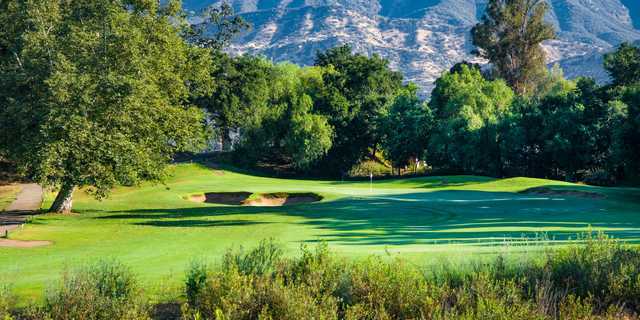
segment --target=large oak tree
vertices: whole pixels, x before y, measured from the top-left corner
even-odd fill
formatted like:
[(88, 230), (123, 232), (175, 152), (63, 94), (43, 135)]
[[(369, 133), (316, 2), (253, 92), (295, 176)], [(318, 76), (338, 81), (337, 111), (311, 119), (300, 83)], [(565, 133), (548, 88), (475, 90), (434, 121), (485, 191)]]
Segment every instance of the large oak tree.
[(203, 112), (187, 103), (199, 92), (206, 91), (209, 77), (210, 54), (183, 41), (179, 2), (170, 1), (161, 7), (157, 0), (17, 0), (0, 2), (0, 119), (1, 136), (0, 146), (11, 160), (15, 161), (26, 175), (43, 185), (60, 187), (51, 211), (70, 212), (73, 190), (84, 186), (98, 198), (105, 197), (114, 185), (133, 185), (146, 180), (161, 180), (165, 172), (165, 165), (176, 151), (197, 149), (203, 142)]

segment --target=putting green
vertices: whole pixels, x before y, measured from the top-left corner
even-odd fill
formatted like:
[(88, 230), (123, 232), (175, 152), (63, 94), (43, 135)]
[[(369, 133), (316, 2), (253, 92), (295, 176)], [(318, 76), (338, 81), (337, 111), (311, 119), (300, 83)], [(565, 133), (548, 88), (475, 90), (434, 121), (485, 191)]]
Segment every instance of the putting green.
[[(0, 282), (9, 282), (20, 295), (36, 296), (65, 269), (100, 258), (116, 258), (131, 266), (151, 293), (160, 293), (181, 283), (186, 268), (194, 259), (215, 260), (230, 246), (251, 246), (265, 238), (276, 238), (293, 254), (301, 244), (327, 241), (334, 251), (350, 257), (362, 257), (374, 254), (399, 254), (421, 264), (427, 264), (440, 259), (467, 259), (521, 247), (516, 244), (543, 236), (559, 244), (591, 228), (633, 242), (640, 240), (640, 189), (598, 188), (540, 179), (518, 178), (497, 180), (489, 178), (468, 176), (440, 177), (349, 183), (329, 181), (287, 180), (257, 177), (190, 164), (172, 167), (172, 176), (165, 185), (146, 185), (134, 188), (118, 188), (108, 200), (99, 203), (82, 192), (77, 192), (74, 203), (77, 216), (41, 216), (11, 237), (15, 240), (51, 240), (54, 244), (47, 247), (24, 249), (0, 247)], [(225, 206), (189, 201), (190, 196), (209, 192), (292, 193), (314, 192), (324, 197), (320, 202), (278, 207)], [(518, 193), (535, 187), (603, 194), (603, 197), (582, 196), (578, 193), (562, 192), (551, 194)], [(534, 241), (525, 248), (539, 249), (545, 241)]]

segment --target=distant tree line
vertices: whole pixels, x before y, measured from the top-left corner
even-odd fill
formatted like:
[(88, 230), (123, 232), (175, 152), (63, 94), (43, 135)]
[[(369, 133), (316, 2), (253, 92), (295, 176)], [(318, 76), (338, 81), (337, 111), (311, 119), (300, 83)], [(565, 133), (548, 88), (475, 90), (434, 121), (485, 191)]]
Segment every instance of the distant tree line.
[(226, 140), (227, 132), (235, 132), (240, 138), (235, 149), (241, 160), (249, 162), (268, 161), (288, 164), (302, 171), (336, 175), (344, 172), (368, 157), (375, 157), (379, 150), (398, 169), (417, 159), (425, 160), (436, 171), (444, 173), (482, 174), (499, 177), (519, 175), (606, 184), (637, 178), (639, 173), (639, 98), (640, 48), (625, 43), (605, 57), (605, 69), (610, 72), (612, 83), (600, 86), (590, 78), (565, 79), (559, 66), (547, 69), (541, 43), (554, 37), (553, 28), (545, 23), (546, 2), (522, 0), (500, 1), (489, 1), (485, 16), (471, 32), (477, 54), (490, 62), (488, 67), (463, 62), (456, 65), (438, 79), (429, 101), (420, 101), (414, 84), (403, 84), (402, 76), (389, 68), (387, 61), (375, 55), (369, 57), (354, 53), (348, 45), (318, 53), (314, 67), (299, 68), (288, 64), (274, 65), (262, 58), (241, 56), (217, 59), (225, 64), (213, 78), (224, 79), (204, 106), (214, 117), (214, 125)]
[(317, 53), (313, 67), (302, 67), (287, 63), (275, 64), (263, 57), (227, 55), (224, 51), (233, 37), (249, 26), (226, 4), (210, 10), (206, 25), (188, 25), (179, 1), (103, 0), (20, 0), (0, 2), (0, 157), (13, 162), (24, 176), (59, 190), (51, 211), (70, 212), (73, 191), (82, 187), (102, 199), (115, 185), (135, 185), (145, 181), (163, 181), (166, 165), (178, 151), (202, 152), (207, 139), (214, 135), (226, 150), (233, 151), (236, 161), (250, 165), (262, 162), (279, 164), (297, 172), (338, 176), (367, 158), (390, 163), (398, 169), (418, 160), (426, 160), (434, 171), (498, 176), (521, 175), (607, 183), (638, 178), (640, 171), (640, 48), (625, 43), (605, 58), (605, 66), (613, 81), (604, 87), (587, 78), (566, 81), (558, 67), (547, 71), (540, 42), (554, 37), (552, 28), (545, 23), (546, 2), (533, 0), (490, 0), (484, 18), (471, 32), (477, 55), (490, 61), (489, 68), (461, 62), (437, 79), (430, 101), (420, 100), (416, 85), (404, 82), (401, 73), (392, 70), (387, 59), (354, 53), (348, 45)]

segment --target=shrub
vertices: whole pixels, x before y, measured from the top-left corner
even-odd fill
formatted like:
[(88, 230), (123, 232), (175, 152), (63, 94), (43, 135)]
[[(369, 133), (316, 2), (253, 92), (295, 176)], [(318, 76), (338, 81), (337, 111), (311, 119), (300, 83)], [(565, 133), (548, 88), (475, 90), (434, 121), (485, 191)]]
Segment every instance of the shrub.
[(584, 299), (590, 298), (598, 311), (605, 311), (610, 305), (623, 305), (637, 311), (640, 306), (640, 250), (632, 248), (622, 243), (609, 238), (602, 233), (595, 236), (588, 234), (584, 240), (584, 245), (575, 245), (550, 253), (546, 267), (556, 287), (563, 288), (573, 293), (578, 297)]
[(199, 294), (205, 289), (208, 276), (208, 265), (204, 263), (198, 262), (193, 262), (187, 273), (185, 284), (185, 292), (187, 300), (190, 305), (196, 305)]
[(0, 285), (0, 320), (14, 320), (11, 313), (15, 303), (15, 297), (11, 294), (8, 286), (4, 285)]
[(262, 275), (271, 272), (275, 269), (277, 263), (282, 260), (283, 252), (282, 247), (272, 239), (265, 240), (262, 240), (256, 248), (245, 253), (243, 246), (238, 251), (230, 250), (225, 254), (223, 261), (223, 267), (225, 270), (232, 269), (236, 269), (243, 274), (249, 274)]
[(377, 177), (386, 176), (391, 174), (391, 169), (385, 165), (377, 161), (371, 160), (365, 160), (355, 165), (351, 168), (347, 174), (348, 177), (357, 178), (368, 177), (372, 174)]
[(94, 320), (108, 319), (131, 320), (144, 320), (149, 319), (149, 311), (145, 303), (141, 302), (140, 293), (134, 277), (128, 268), (115, 261), (102, 261), (96, 264), (86, 267), (64, 275), (61, 284), (50, 291), (46, 297), (43, 312), (53, 320)]
[(311, 317), (317, 317), (323, 319), (334, 319), (336, 315), (337, 303), (333, 297), (327, 296), (319, 300), (315, 299), (313, 294), (314, 288), (303, 285), (286, 285), (281, 277), (266, 275), (244, 274), (233, 268), (218, 272), (211, 273), (207, 278), (206, 285), (197, 295), (195, 303), (185, 308), (183, 319), (292, 319), (307, 319)]
[(616, 182), (614, 177), (608, 172), (604, 170), (598, 170), (596, 171), (588, 172), (583, 179), (584, 183), (591, 185), (600, 186), (613, 186)]
[(197, 297), (184, 308), (184, 319), (442, 319), (517, 319), (532, 320), (555, 319), (632, 319), (634, 310), (638, 312), (640, 260), (640, 250), (631, 248), (602, 236), (594, 237), (587, 236), (585, 245), (576, 244), (549, 252), (540, 260), (524, 260), (519, 263), (509, 263), (501, 256), (490, 263), (478, 264), (465, 271), (439, 270), (427, 277), (422, 270), (402, 260), (387, 260), (375, 257), (362, 261), (340, 259), (333, 255), (324, 243), (311, 250), (303, 245), (300, 256), (290, 259), (281, 258), (279, 250), (274, 250), (272, 241), (263, 241), (255, 250), (227, 254), (223, 268), (219, 272), (206, 271), (200, 266), (189, 272), (186, 293), (197, 291)]

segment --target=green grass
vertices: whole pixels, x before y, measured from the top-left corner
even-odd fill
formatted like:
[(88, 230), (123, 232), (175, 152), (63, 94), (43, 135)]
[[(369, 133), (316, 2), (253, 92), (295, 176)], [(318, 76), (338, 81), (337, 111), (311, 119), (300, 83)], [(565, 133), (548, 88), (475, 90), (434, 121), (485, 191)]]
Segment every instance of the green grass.
[[(40, 216), (21, 231), (11, 234), (13, 239), (54, 241), (53, 246), (27, 249), (0, 248), (0, 281), (10, 282), (19, 295), (37, 297), (65, 269), (101, 258), (116, 258), (133, 268), (152, 295), (182, 283), (185, 270), (194, 259), (214, 261), (230, 246), (252, 246), (266, 238), (275, 238), (284, 244), (287, 253), (295, 253), (300, 245), (326, 241), (337, 254), (356, 258), (376, 254), (401, 255), (420, 265), (440, 263), (444, 261), (464, 261), (493, 255), (497, 252), (536, 252), (545, 242), (536, 240), (525, 246), (516, 245), (526, 240), (540, 238), (540, 233), (560, 244), (591, 228), (631, 242), (640, 240), (640, 189), (590, 187), (540, 179), (516, 178), (499, 180), (473, 176), (435, 177), (377, 181), (372, 186), (367, 182), (346, 182), (272, 179), (218, 171), (193, 164), (174, 167), (166, 185), (146, 185), (134, 188), (117, 188), (107, 201), (98, 202), (82, 192), (76, 192), (74, 203), (77, 216)], [(313, 192), (324, 196), (321, 202), (277, 208), (243, 207), (203, 204), (189, 201), (187, 196), (207, 192), (231, 192), (236, 191), (263, 193), (288, 192)], [(517, 193), (523, 190), (539, 186), (603, 193), (606, 199), (567, 196), (551, 197)]]
[(0, 186), (0, 211), (2, 211), (6, 209), (16, 198), (16, 197), (20, 190), (20, 187), (16, 185), (6, 185), (4, 186)]

